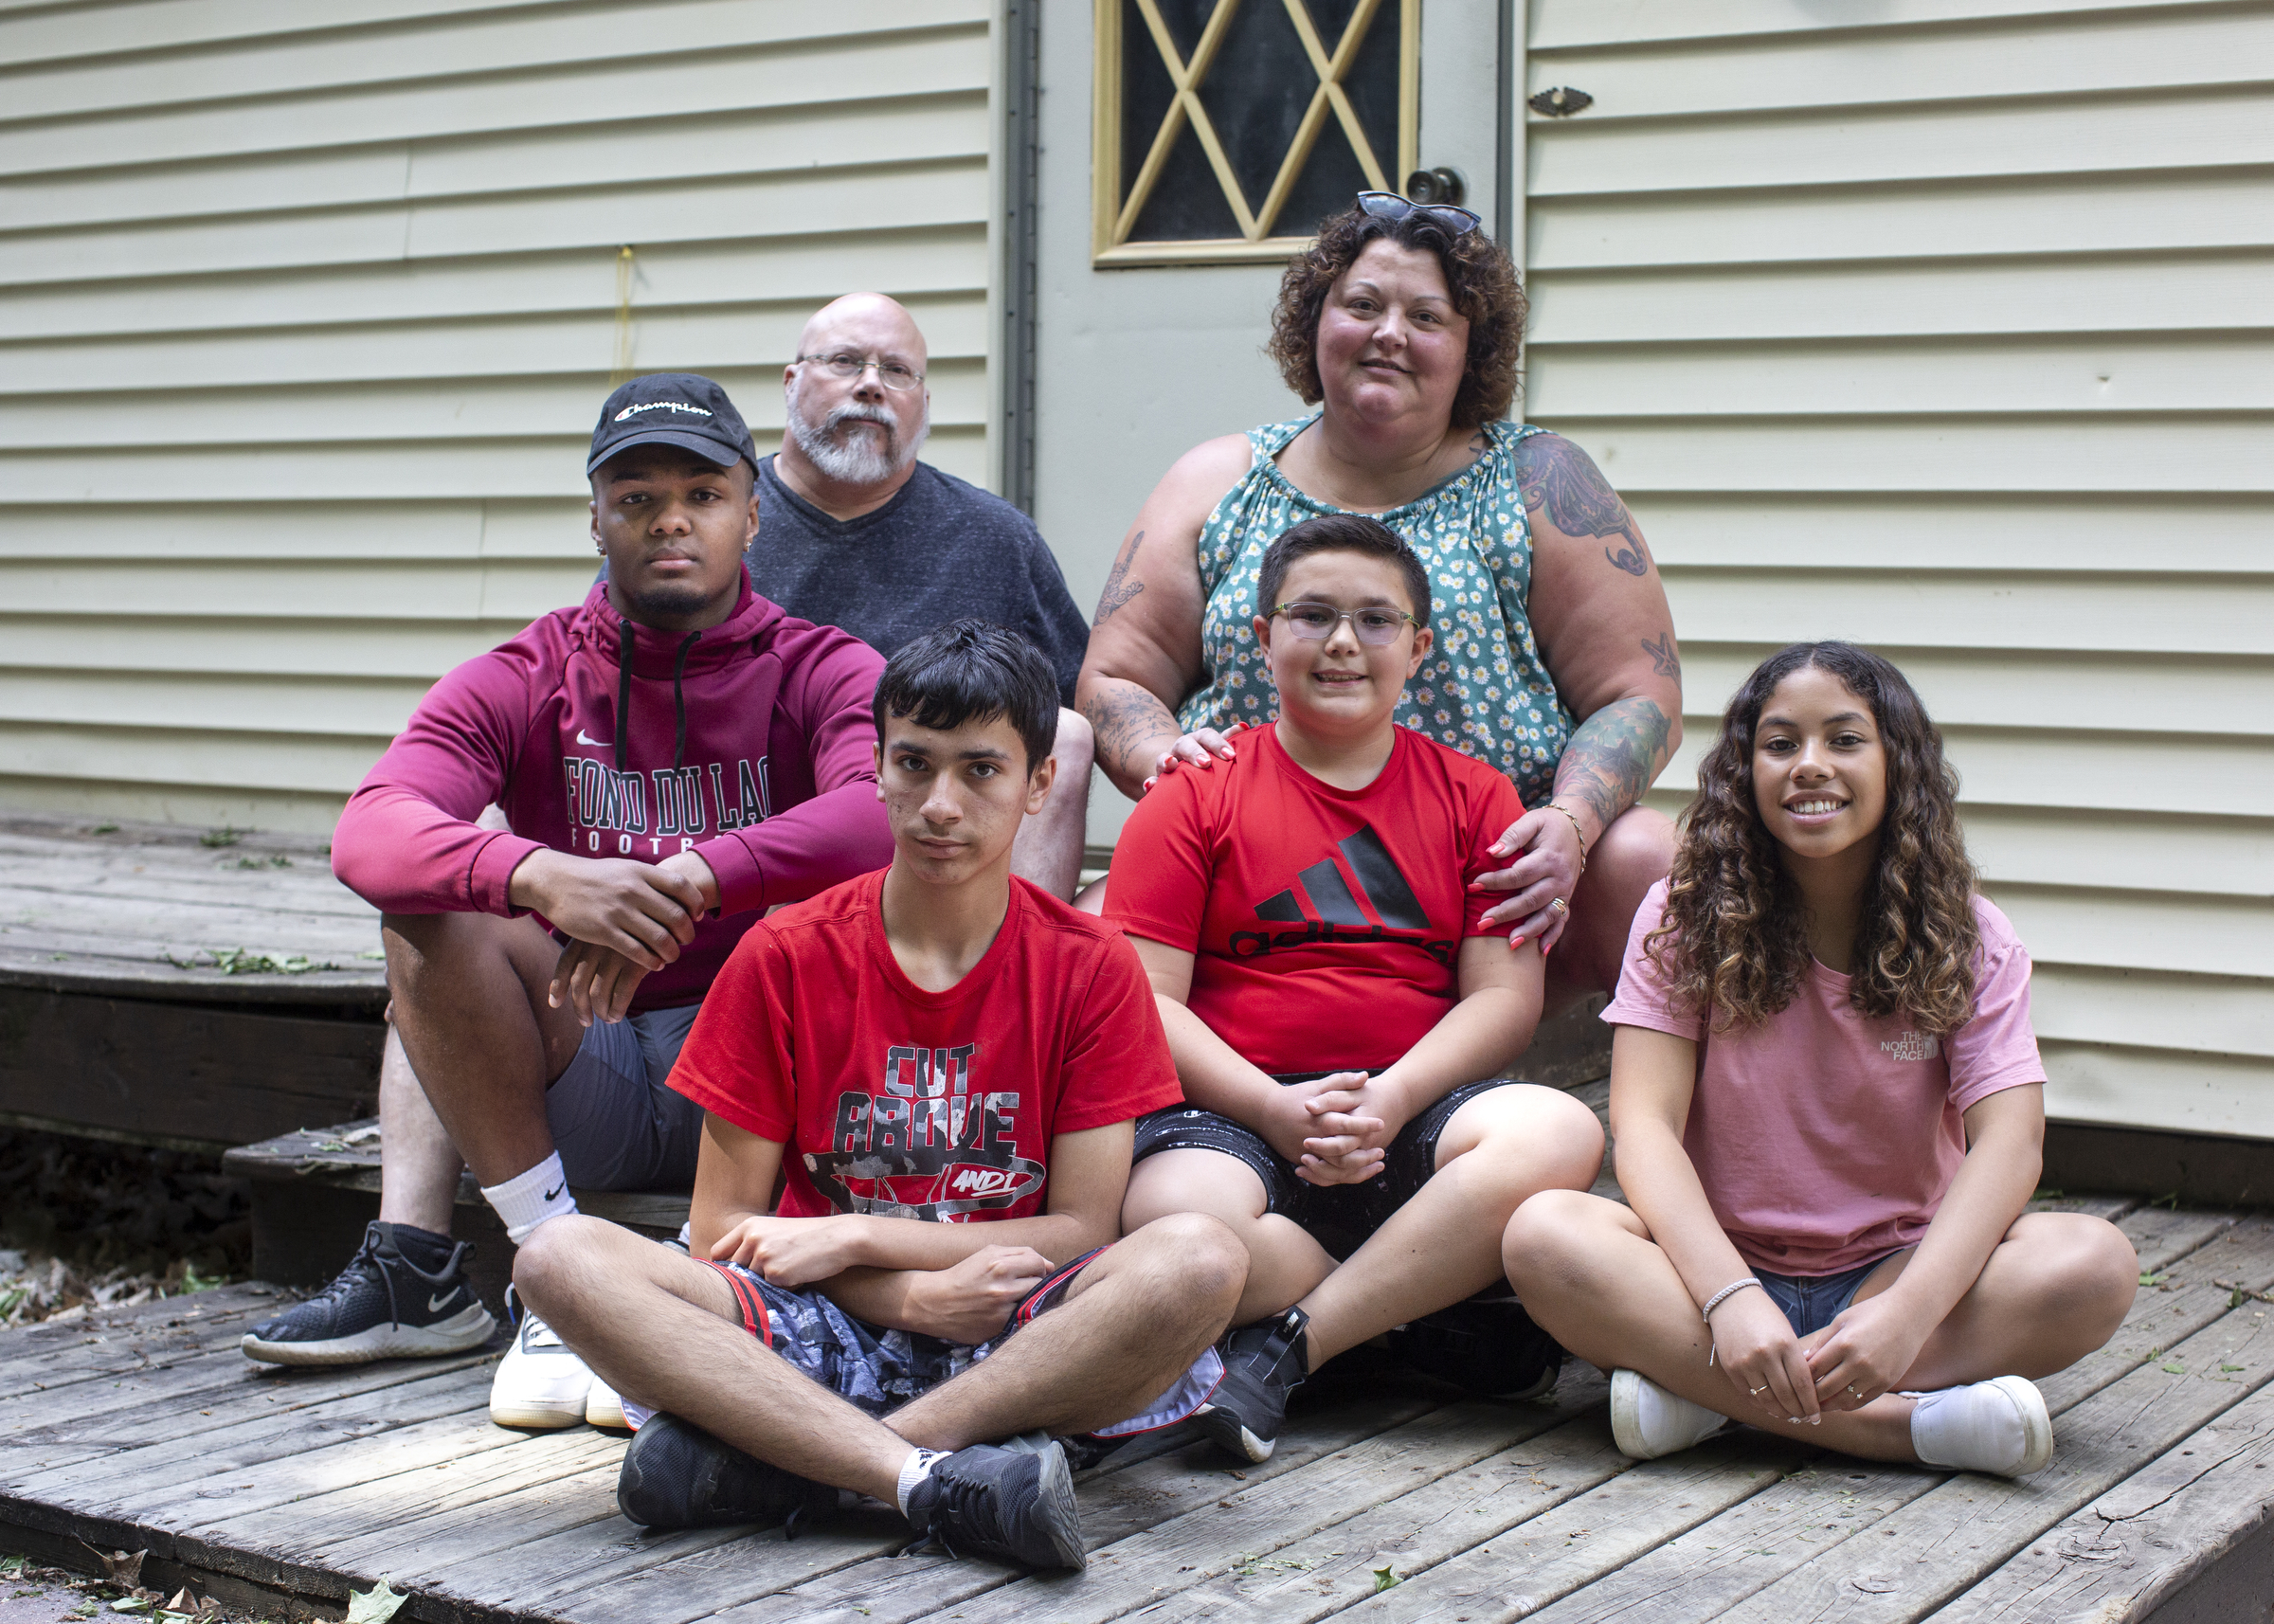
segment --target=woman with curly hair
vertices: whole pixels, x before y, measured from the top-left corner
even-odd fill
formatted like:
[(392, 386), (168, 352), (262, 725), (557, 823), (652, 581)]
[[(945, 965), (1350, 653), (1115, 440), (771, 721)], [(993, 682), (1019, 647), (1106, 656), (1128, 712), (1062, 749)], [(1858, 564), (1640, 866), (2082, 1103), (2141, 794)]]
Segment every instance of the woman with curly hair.
[(1290, 388), (1317, 412), (1201, 443), (1170, 468), (1135, 520), (1102, 594), (1076, 700), (1095, 730), (1100, 766), (1131, 799), (1173, 765), (1203, 769), (1241, 749), (1235, 728), (1272, 721), (1275, 694), (1251, 625), (1274, 607), (1255, 603), (1260, 559), (1272, 540), (1300, 521), (1339, 512), (1373, 515), (1410, 543), (1427, 569), (1437, 643), (1408, 687), (1396, 720), (1508, 775), (1527, 811), (1500, 837), (1486, 888), (1510, 893), (1485, 921), (1550, 949), (1546, 1009), (1614, 983), (1633, 911), (1670, 860), (1673, 829), (1664, 816), (1634, 805), (1680, 738), (1679, 664), (1665, 591), (1635, 522), (1586, 454), (1562, 437), (1505, 420), (1516, 391), (1526, 304), (1511, 263), (1469, 211), (1368, 191), (1288, 267), (1269, 347)]
[(2137, 1290), (2137, 1257), (2118, 1229), (2084, 1214), (2024, 1213), (2041, 1172), (2044, 1074), (2029, 1018), (2029, 958), (2003, 913), (1975, 890), (1940, 733), (1895, 666), (1849, 643), (1793, 645), (1764, 661), (1736, 693), (1700, 777), (1671, 872), (1638, 911), (1617, 995), (1610, 1115), (1626, 1206), (1569, 1190), (1532, 1197), (1509, 1222), (1503, 1259), (1531, 1317), (1573, 1352), (1610, 1371), (1615, 1443), (1638, 1460), (1691, 1447), (1734, 1418), (1863, 1456), (2016, 1476), (2042, 1470), (2052, 1453), (2051, 1421), (2031, 1379), (2062, 1370), (2114, 1334)]

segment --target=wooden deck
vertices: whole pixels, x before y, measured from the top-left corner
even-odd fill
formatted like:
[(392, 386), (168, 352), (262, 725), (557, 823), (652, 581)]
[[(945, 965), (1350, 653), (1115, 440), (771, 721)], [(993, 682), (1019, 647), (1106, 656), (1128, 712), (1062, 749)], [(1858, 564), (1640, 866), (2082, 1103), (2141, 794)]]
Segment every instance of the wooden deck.
[(15, 817), (0, 818), (0, 1122), (211, 1150), (370, 1113), (374, 1107), (385, 983), (375, 911), (332, 877), (326, 844), (314, 838)]
[(641, 1535), (616, 1513), (612, 1490), (623, 1440), (587, 1429), (527, 1436), (489, 1425), (485, 1356), (301, 1374), (251, 1366), (234, 1349), (244, 1324), (274, 1307), (265, 1288), (238, 1287), (81, 1324), (0, 1335), (0, 1545), (84, 1568), (90, 1544), (150, 1552), (145, 1583), (198, 1582), (224, 1599), (336, 1617), (348, 1590), (385, 1576), (415, 1596), (402, 1616), (439, 1621), (552, 1618), (645, 1624), (698, 1619), (907, 1624), (985, 1618), (1292, 1621), (1676, 1620), (1844, 1620), (2265, 1619), (2274, 1475), (2274, 1218), (2138, 1206), (2115, 1200), (2057, 1202), (2119, 1218), (2155, 1279), (2110, 1346), (2045, 1384), (2060, 1440), (2053, 1467), (2025, 1484), (1850, 1461), (1742, 1432), (1662, 1462), (1632, 1465), (1611, 1447), (1601, 1378), (1575, 1364), (1550, 1401), (1517, 1405), (1465, 1404), (1421, 1385), (1352, 1380), (1310, 1383), (1273, 1460), (1237, 1471), (1173, 1435), (1084, 1475), (1079, 1490), (1092, 1558), (1083, 1576), (1029, 1576), (983, 1562), (892, 1556), (904, 1535), (896, 1517), (857, 1512), (786, 1544), (778, 1530)]

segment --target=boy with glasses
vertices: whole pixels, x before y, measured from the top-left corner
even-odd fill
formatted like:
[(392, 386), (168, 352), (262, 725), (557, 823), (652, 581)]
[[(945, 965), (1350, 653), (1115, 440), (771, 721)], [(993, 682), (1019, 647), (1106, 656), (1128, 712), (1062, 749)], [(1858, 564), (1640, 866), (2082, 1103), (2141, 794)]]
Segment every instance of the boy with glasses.
[(1506, 776), (1391, 720), (1432, 640), (1426, 574), (1409, 546), (1373, 518), (1336, 513), (1292, 526), (1264, 554), (1254, 634), (1266, 649), (1280, 715), (1210, 772), (1174, 771), (1157, 782), (1131, 816), (1117, 848), (1106, 915), (1130, 936), (1152, 982), (1186, 1100), (1140, 1123), (1124, 1223), (1133, 1227), (1179, 1211), (1218, 1217), (1246, 1244), (1252, 1266), (1224, 1351), (1227, 1378), (1198, 1418), (1220, 1447), (1253, 1461), (1272, 1453), (1290, 1390), (1334, 1355), (1400, 1326), (1406, 1361), (1492, 1396), (1527, 1396), (1552, 1384), (1561, 1354), (1524, 1319), (1503, 1279), (1499, 1239), (1517, 1206), (1538, 1189), (1589, 1185), (1604, 1146), (1594, 1114), (1565, 1093), (1496, 1080), (1528, 1045), (1542, 1006), (1543, 953), (1480, 922), (1499, 897), (1473, 883), (1500, 863), (1489, 848), (1524, 810)]

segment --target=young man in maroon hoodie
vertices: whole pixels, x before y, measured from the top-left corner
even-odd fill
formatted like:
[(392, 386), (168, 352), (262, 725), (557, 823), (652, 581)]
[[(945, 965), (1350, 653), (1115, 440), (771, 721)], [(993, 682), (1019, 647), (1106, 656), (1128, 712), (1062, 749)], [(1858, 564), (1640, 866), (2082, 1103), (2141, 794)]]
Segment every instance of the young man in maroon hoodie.
[[(799, 621), (751, 591), (742, 560), (758, 522), (750, 436), (723, 388), (693, 374), (655, 374), (623, 385), (605, 404), (590, 447), (592, 534), (608, 570), (581, 604), (557, 611), (440, 680), (349, 803), (334, 837), (340, 879), (382, 911), (395, 1027), (432, 1110), (383, 1101), (386, 1192), (361, 1251), (330, 1289), (248, 1333), (244, 1351), (273, 1363), (336, 1364), (478, 1346), (495, 1326), (467, 1283), (447, 1229), (460, 1157), (517, 1244), (545, 1220), (577, 1210), (568, 1189), (690, 1186), (703, 1113), (663, 1083), (710, 983), (744, 931), (770, 906), (804, 898), (891, 860), (892, 839), (876, 797), (871, 705), (884, 659), (845, 632)], [(504, 1425), (559, 1426), (584, 1418), (591, 1377), (539, 1322), (526, 1314), (493, 1388), (493, 1416)], [(494, 802), (510, 831), (475, 821)]]

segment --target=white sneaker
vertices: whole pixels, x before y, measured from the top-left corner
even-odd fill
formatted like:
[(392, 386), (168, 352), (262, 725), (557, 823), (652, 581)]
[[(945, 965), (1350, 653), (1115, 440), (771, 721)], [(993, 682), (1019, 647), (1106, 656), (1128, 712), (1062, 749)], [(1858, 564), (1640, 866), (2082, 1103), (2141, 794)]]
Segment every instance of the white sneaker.
[(1611, 1386), (1611, 1412), (1615, 1445), (1624, 1457), (1636, 1460), (1653, 1459), (1687, 1449), (1719, 1433), (1727, 1423), (1725, 1416), (1672, 1394), (1633, 1370), (1614, 1370)]
[(546, 1430), (567, 1428), (583, 1421), (594, 1379), (588, 1367), (525, 1304), (520, 1307), (516, 1332), (495, 1375), (489, 1407), (492, 1422), (504, 1427)]
[(632, 1430), (620, 1396), (608, 1383), (593, 1376), (585, 1402), (584, 1418), (587, 1423), (596, 1428), (623, 1431)]
[(1910, 1395), (1916, 1400), (1911, 1418), (1912, 1445), (1923, 1465), (2011, 1477), (2029, 1475), (2045, 1468), (2052, 1457), (2053, 1440), (2048, 1410), (2033, 1382), (2016, 1376), (2002, 1377), (1960, 1387)]

